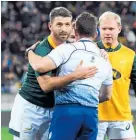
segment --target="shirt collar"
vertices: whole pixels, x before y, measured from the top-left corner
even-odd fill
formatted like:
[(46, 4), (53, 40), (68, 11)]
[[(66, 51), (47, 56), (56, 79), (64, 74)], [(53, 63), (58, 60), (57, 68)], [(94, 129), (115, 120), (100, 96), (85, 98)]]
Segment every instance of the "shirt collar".
[(89, 41), (94, 42), (88, 38), (84, 38), (86, 37), (80, 39), (77, 41)]
[(104, 46), (106, 45), (101, 42), (103, 41), (99, 41), (98, 45), (99, 43), (100, 45), (101, 46), (97, 45), (101, 48), (99, 49), (104, 49), (109, 52), (113, 52), (118, 51), (121, 47), (123, 45), (119, 42), (117, 46), (113, 46), (109, 47), (110, 46)]
[(58, 46), (53, 42), (53, 38), (52, 40), (51, 36), (48, 36), (48, 40), (49, 44), (53, 47), (51, 48), (56, 48)]

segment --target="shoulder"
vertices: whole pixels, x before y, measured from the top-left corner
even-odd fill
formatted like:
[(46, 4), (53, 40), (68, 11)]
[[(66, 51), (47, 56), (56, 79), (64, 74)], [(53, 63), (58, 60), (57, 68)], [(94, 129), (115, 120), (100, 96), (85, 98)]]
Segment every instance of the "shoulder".
[(48, 42), (47, 38), (46, 38), (40, 42), (37, 46), (36, 49), (44, 47), (50, 47), (49, 43)]
[(132, 55), (132, 54), (135, 55), (135, 52), (133, 50), (122, 44), (121, 45), (121, 49), (125, 52), (126, 52)]
[(52, 49), (48, 42), (47, 38), (46, 38), (38, 44), (34, 52), (39, 55), (44, 56), (48, 54)]
[(98, 48), (103, 49), (103, 47), (104, 49), (103, 44), (101, 40), (97, 42), (96, 41), (96, 46), (97, 44)]
[(73, 44), (74, 43), (64, 43), (62, 44), (58, 46), (56, 47), (58, 48), (54, 48), (61, 51), (65, 51), (69, 52), (75, 50), (75, 48)]
[(136, 55), (135, 51), (134, 51), (126, 46), (124, 45), (122, 45), (120, 50), (121, 50), (123, 54), (127, 57), (127, 59), (133, 63), (133, 65), (136, 65)]

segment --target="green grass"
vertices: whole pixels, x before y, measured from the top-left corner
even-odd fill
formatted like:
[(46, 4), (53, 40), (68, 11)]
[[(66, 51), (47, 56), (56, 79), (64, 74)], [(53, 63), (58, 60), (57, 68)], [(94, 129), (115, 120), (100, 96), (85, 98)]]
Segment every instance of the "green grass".
[(136, 134), (136, 125), (134, 125), (135, 132)]
[(8, 132), (8, 127), (2, 127), (1, 130), (1, 140), (13, 140), (13, 136)]
[[(13, 140), (13, 136), (9, 133), (8, 132), (8, 128), (6, 127), (2, 127), (1, 130), (1, 140)], [(134, 125), (135, 132), (136, 134), (136, 125)], [(106, 140), (107, 140), (107, 139), (106, 138)]]

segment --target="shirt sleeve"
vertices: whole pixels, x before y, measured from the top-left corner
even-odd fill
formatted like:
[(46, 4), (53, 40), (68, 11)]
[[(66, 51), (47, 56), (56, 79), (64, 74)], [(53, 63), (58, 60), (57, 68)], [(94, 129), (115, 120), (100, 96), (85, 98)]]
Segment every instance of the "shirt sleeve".
[(37, 77), (45, 75), (47, 75), (51, 76), (52, 72), (51, 71), (46, 73), (40, 73), (36, 71), (35, 72), (35, 76)]
[[(43, 42), (40, 42), (37, 46), (35, 50), (34, 49), (34, 53), (40, 56), (45, 56), (52, 50), (49, 50), (45, 47), (47, 46), (43, 46)], [(45, 75), (49, 75), (50, 77), (51, 73), (51, 72), (42, 73), (36, 72), (38, 71), (35, 71), (35, 75), (36, 77)]]
[(104, 80), (103, 85), (108, 85), (106, 86), (111, 85), (113, 84), (113, 74), (111, 64), (109, 62), (109, 71), (106, 79)]
[(63, 44), (59, 46), (50, 52), (47, 56), (51, 58), (52, 60), (56, 65), (58, 67), (65, 62), (66, 58), (66, 54), (68, 50), (67, 48), (67, 44)]
[(130, 79), (131, 77), (131, 81), (133, 85), (133, 89), (134, 89), (136, 95), (136, 55), (135, 55), (132, 69), (131, 75)]

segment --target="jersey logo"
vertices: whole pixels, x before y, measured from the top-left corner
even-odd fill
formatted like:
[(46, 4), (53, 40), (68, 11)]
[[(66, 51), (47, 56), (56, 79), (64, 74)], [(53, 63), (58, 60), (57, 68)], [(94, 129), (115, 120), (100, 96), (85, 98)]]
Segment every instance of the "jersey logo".
[(90, 62), (93, 63), (95, 62), (95, 58), (96, 57), (92, 56)]
[(122, 64), (126, 63), (126, 60), (123, 60), (119, 62)]
[(115, 69), (111, 69), (113, 70), (113, 80), (116, 80), (120, 78), (121, 77), (121, 73)]
[(126, 127), (126, 130), (129, 130), (130, 128), (130, 124), (128, 123)]
[(32, 126), (29, 128), (24, 128), (24, 132), (26, 133), (31, 131), (32, 130)]

